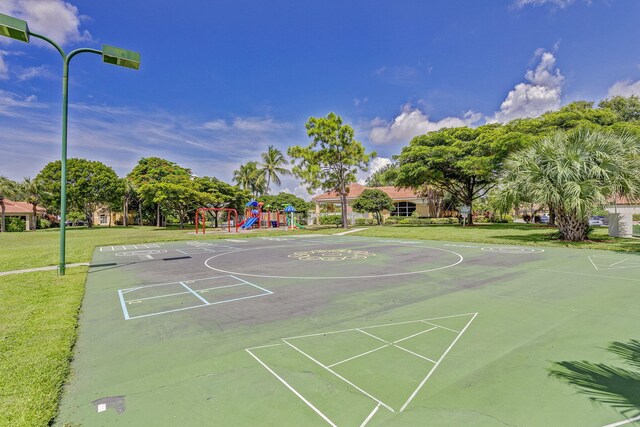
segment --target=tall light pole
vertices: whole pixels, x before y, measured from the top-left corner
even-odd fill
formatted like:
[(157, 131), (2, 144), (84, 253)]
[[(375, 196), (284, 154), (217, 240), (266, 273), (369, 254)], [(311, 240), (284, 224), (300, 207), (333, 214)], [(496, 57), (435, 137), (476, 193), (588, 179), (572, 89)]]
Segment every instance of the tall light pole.
[(8, 37), (28, 43), (31, 36), (45, 41), (53, 46), (60, 54), (63, 60), (62, 101), (62, 133), (61, 166), (60, 231), (60, 251), (59, 274), (64, 276), (66, 267), (65, 256), (66, 230), (66, 208), (67, 142), (68, 102), (68, 85), (69, 65), (72, 58), (78, 54), (87, 52), (102, 55), (104, 62), (138, 70), (140, 65), (140, 54), (135, 52), (106, 45), (100, 50), (89, 48), (82, 48), (76, 49), (66, 54), (59, 45), (45, 36), (30, 31), (28, 27), (27, 22), (7, 15), (0, 14), (0, 35)]

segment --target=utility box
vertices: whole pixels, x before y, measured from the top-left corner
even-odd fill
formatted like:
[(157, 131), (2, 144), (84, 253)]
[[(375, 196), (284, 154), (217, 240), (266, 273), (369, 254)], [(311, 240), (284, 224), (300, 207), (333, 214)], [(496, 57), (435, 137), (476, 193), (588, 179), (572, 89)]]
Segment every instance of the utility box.
[(609, 219), (609, 236), (615, 237), (628, 238), (633, 238), (633, 217), (632, 213), (609, 213), (608, 217)]

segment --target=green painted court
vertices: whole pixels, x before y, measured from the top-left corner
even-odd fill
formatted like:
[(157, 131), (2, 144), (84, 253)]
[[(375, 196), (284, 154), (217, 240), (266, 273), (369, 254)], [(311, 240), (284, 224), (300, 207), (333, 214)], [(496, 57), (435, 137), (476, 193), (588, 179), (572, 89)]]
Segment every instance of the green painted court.
[[(307, 234), (290, 237), (208, 240), (96, 247), (87, 282), (72, 370), (56, 424), (98, 426), (121, 425), (187, 426), (216, 425), (241, 426), (497, 426), (617, 426), (638, 415), (623, 404), (636, 394), (640, 383), (622, 357), (606, 348), (613, 342), (632, 343), (639, 338), (640, 313), (636, 297), (640, 284), (640, 254), (582, 250), (385, 239)], [(593, 380), (579, 383), (571, 372), (584, 374), (586, 366), (611, 366), (610, 375), (598, 383), (599, 372), (587, 372)], [(568, 375), (557, 374), (561, 363)]]

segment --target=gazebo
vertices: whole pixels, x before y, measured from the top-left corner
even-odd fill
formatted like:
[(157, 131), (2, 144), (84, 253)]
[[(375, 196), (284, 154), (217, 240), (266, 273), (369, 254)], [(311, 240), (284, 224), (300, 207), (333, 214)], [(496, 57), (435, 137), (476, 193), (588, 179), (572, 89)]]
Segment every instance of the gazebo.
[(5, 210), (5, 217), (20, 217), (25, 219), (25, 228), (27, 231), (36, 229), (36, 219), (46, 213), (46, 209), (40, 206), (36, 206), (36, 214), (35, 216), (33, 207), (30, 203), (14, 201), (4, 198)]

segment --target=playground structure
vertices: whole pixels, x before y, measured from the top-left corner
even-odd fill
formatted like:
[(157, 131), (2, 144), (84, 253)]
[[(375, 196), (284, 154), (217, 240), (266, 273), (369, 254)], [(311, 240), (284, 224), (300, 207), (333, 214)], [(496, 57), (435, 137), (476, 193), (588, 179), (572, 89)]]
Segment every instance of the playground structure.
[(294, 207), (290, 205), (286, 205), (282, 210), (271, 211), (269, 207), (265, 207), (264, 203), (253, 200), (246, 204), (245, 219), (237, 225), (241, 228), (247, 230), (254, 228), (276, 228), (283, 227), (291, 229), (298, 228), (305, 228), (296, 221), (294, 214), (296, 211)]
[(195, 223), (196, 235), (199, 231), (199, 225), (202, 224), (202, 233), (205, 234), (206, 228), (206, 213), (210, 211), (217, 212), (221, 211), (228, 212), (227, 223), (227, 231), (231, 233), (231, 215), (233, 212), (234, 218), (233, 223), (235, 227), (235, 231), (238, 232), (239, 231), (238, 216), (236, 209), (226, 208), (198, 208), (196, 211), (195, 219)]

